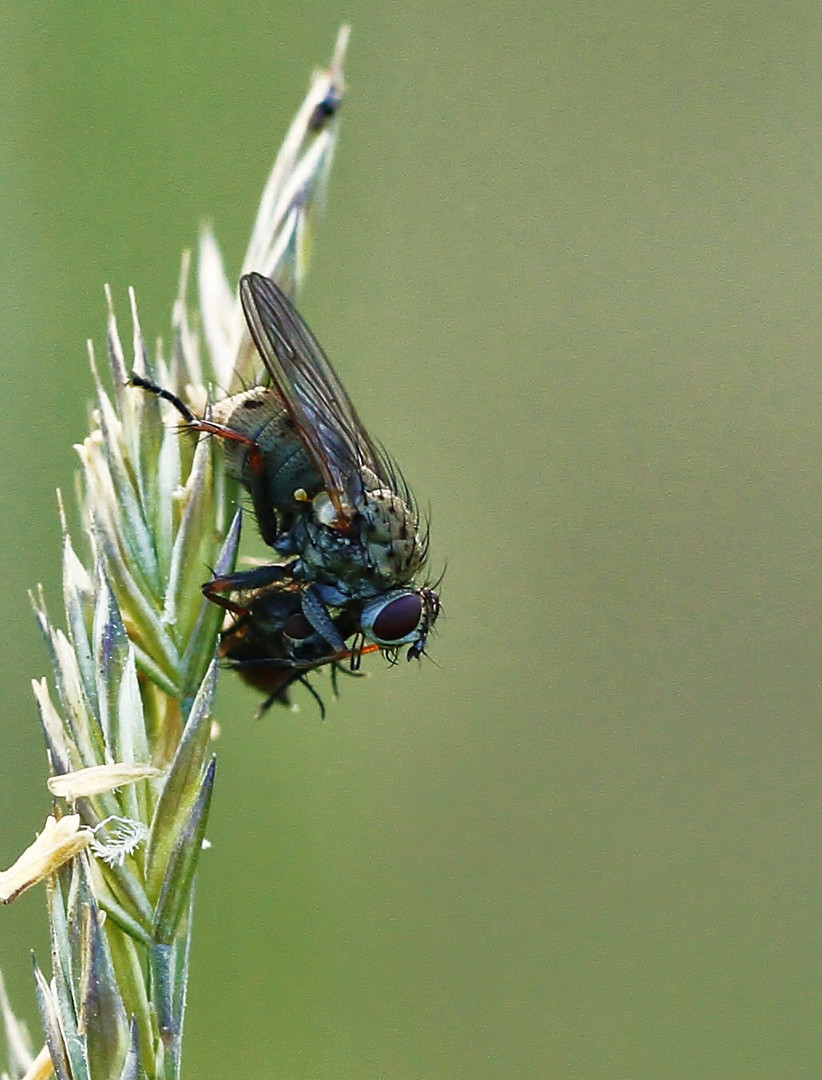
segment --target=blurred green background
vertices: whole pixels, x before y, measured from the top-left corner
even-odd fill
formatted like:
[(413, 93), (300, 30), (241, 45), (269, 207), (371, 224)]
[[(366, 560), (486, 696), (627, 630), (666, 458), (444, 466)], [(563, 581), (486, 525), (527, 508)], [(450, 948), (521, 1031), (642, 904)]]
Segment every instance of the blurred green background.
[[(370, 680), (348, 680), (324, 724), (307, 696), (298, 715), (278, 710), (254, 722), (255, 696), (226, 677), (220, 693), (219, 783), (200, 880), (185, 1065), (190, 1078), (252, 1075), (293, 1080), (587, 1080), (817, 1077), (822, 1071), (820, 894), (822, 414), (822, 11), (816, 2), (782, 5), (540, 2), (250, 3), (0, 5), (0, 365), (2, 372), (0, 578), (4, 582), (0, 866), (10, 863), (48, 812), (42, 743), (28, 681), (48, 670), (25, 590), (43, 580), (55, 615), (60, 607), (56, 486), (69, 491), (90, 392), (84, 340), (104, 344), (103, 282), (111, 282), (124, 321), (127, 285), (136, 286), (146, 336), (167, 335), (181, 252), (209, 217), (236, 272), (270, 161), (314, 66), (328, 61), (338, 23), (350, 19), (349, 90), (329, 206), (301, 305), (375, 435), (385, 440), (433, 515), (433, 569), (448, 561), (435, 662), (389, 669), (372, 657)], [(28, 949), (47, 962), (43, 895), (32, 892), (0, 915), (1, 960), (17, 1007), (37, 1025)]]

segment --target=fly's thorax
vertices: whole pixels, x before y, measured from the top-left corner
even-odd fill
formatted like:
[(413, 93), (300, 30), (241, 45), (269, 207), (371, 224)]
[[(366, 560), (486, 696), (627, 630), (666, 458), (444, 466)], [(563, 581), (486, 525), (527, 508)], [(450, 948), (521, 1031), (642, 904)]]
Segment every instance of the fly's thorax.
[(299, 533), (303, 538), (299, 550), (299, 559), (302, 577), (307, 580), (333, 585), (339, 585), (344, 595), (359, 598), (373, 595), (379, 588), (379, 584), (374, 582), (366, 551), (356, 536), (341, 530), (337, 522), (337, 510), (326, 492), (320, 492), (311, 502), (309, 512), (296, 524), (295, 535)]
[(424, 559), (424, 546), (421, 542), (416, 513), (394, 488), (386, 486), (384, 481), (370, 469), (362, 468), (363, 491), (357, 506), (361, 543), (368, 549), (371, 560), (377, 571), (389, 585), (408, 583), (420, 568)]
[(424, 549), (420, 539), (416, 516), (398, 494), (388, 488), (376, 487), (361, 494), (353, 519), (353, 530), (340, 529), (336, 507), (326, 492), (320, 492), (312, 501), (311, 515), (305, 522), (310, 541), (301, 555), (309, 577), (321, 581), (343, 581), (350, 595), (364, 598), (378, 594), (387, 589), (410, 582), (424, 560)]
[(423, 563), (424, 551), (420, 539), (416, 516), (399, 495), (387, 488), (377, 488), (365, 492), (360, 511), (360, 529), (361, 541), (368, 551), (371, 562), (384, 580), (398, 584), (410, 581)]
[[(213, 404), (211, 412), (213, 421), (253, 440), (262, 452), (264, 463), (264, 484), (273, 507), (288, 507), (293, 503), (295, 490), (302, 489), (316, 491), (320, 484), (320, 478), (307, 450), (276, 391), (267, 386), (256, 386)], [(249, 446), (225, 438), (223, 442), (227, 472), (249, 491), (253, 483), (249, 459)]]

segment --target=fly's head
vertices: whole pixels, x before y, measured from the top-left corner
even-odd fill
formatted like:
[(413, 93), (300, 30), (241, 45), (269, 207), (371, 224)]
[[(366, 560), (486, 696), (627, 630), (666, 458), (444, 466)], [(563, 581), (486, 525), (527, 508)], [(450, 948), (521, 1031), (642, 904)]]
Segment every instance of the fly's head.
[(365, 638), (376, 644), (389, 653), (396, 653), (401, 646), (408, 645), (407, 660), (418, 659), (424, 654), (427, 638), (440, 612), (440, 602), (438, 593), (428, 586), (415, 589), (409, 588), (393, 590), (375, 598), (364, 605), (359, 625)]

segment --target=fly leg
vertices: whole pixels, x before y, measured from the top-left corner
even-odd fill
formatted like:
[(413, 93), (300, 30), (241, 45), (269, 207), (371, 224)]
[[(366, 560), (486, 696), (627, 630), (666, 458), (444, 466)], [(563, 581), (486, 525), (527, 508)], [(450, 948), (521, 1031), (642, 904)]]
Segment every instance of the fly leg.
[(215, 577), (201, 586), (203, 595), (212, 602), (237, 615), (245, 615), (249, 609), (230, 600), (223, 594), (233, 592), (263, 589), (284, 582), (289, 576), (288, 567), (278, 564), (268, 564), (266, 565)]
[(335, 625), (324, 602), (313, 585), (306, 585), (301, 594), (301, 604), (303, 613), (314, 630), (324, 638), (332, 647), (337, 654), (345, 652), (345, 643)]

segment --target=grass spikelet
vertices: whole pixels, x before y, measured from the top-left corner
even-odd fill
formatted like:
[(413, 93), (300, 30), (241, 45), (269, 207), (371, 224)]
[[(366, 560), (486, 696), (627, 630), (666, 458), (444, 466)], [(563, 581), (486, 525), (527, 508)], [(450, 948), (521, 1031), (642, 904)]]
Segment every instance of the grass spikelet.
[[(35, 986), (47, 1045), (37, 1054), (0, 986), (10, 1078), (56, 1075), (61, 1080), (175, 1080), (180, 1074), (194, 888), (216, 777), (216, 761), (210, 742), (221, 610), (200, 593), (209, 565), (227, 573), (233, 568), (240, 529), (216, 439), (183, 437), (161, 400), (127, 385), (131, 370), (153, 379), (202, 412), (212, 385), (231, 391), (248, 378), (254, 360), (235, 289), (227, 277), (214, 235), (203, 231), (197, 272), (203, 343), (190, 323), (187, 296), (190, 259), (185, 256), (173, 313), (170, 351), (151, 352), (144, 339), (133, 292), (126, 343), (109, 292), (105, 360), (89, 345), (94, 392), (92, 429), (79, 445), (82, 545), (76, 546), (63, 518), (63, 628), (54, 624), (41, 589), (31, 599), (52, 662), (52, 683), (38, 679), (33, 687), (48, 751), (52, 809), (34, 842), (0, 878), (0, 901), (9, 902), (42, 880), (46, 884), (51, 941), (51, 978), (35, 963)], [(293, 291), (304, 275), (309, 240), (323, 196), (336, 141), (347, 28), (342, 28), (330, 69), (315, 73), (267, 181), (243, 266), (266, 273)]]

